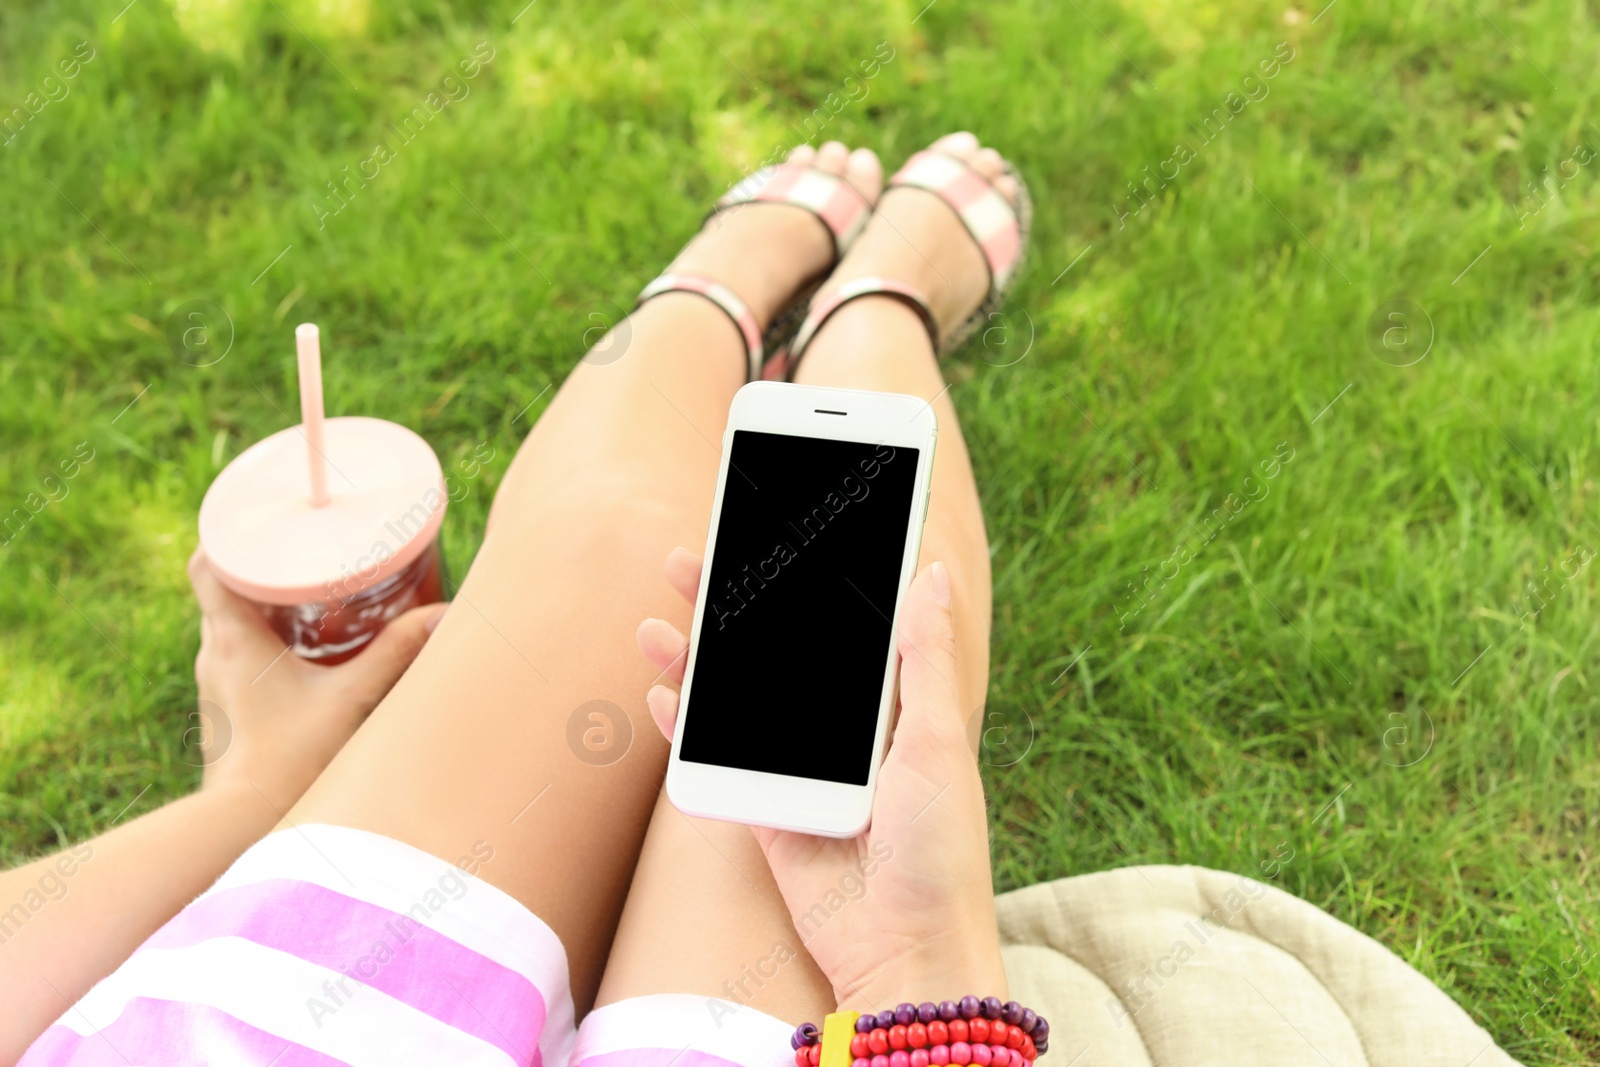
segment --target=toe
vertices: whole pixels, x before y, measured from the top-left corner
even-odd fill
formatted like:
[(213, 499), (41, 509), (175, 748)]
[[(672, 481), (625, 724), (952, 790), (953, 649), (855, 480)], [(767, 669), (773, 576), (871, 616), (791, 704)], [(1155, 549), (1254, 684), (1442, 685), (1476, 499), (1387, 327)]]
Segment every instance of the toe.
[(814, 165), (818, 168), (836, 174), (843, 174), (849, 154), (847, 147), (839, 141), (830, 141), (823, 144), (818, 152)]
[(973, 157), (971, 162), (973, 167), (986, 178), (992, 181), (1000, 176), (1005, 168), (1005, 160), (998, 151), (992, 148), (985, 147), (978, 151)]
[(858, 148), (849, 154), (844, 173), (845, 180), (865, 198), (868, 203), (875, 203), (882, 189), (883, 177), (882, 165), (875, 152), (867, 148)]
[(935, 150), (964, 159), (968, 159), (978, 151), (981, 144), (975, 135), (967, 131), (962, 131), (944, 136), (935, 141), (931, 147)]
[(994, 188), (1011, 204), (1016, 205), (1018, 198), (1018, 185), (1015, 178), (1008, 174), (1003, 174), (993, 180)]
[(803, 144), (794, 148), (788, 156), (788, 162), (800, 164), (811, 164), (816, 157), (816, 150), (811, 144)]

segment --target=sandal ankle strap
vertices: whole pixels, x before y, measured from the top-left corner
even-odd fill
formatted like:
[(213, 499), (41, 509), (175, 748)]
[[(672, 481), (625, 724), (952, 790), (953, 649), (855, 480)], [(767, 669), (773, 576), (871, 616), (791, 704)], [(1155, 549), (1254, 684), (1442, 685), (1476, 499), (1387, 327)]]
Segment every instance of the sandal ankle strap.
[(742, 299), (724, 284), (706, 276), (696, 274), (668, 272), (658, 276), (641, 291), (635, 305), (636, 309), (652, 298), (670, 292), (688, 292), (704, 297), (725, 313), (733, 322), (741, 334), (746, 351), (747, 363), (747, 381), (753, 381), (760, 377), (764, 359), (762, 335), (758, 320)]
[(939, 353), (940, 341), (938, 325), (927, 299), (915, 288), (897, 280), (873, 276), (865, 276), (846, 283), (812, 306), (786, 353), (785, 376), (791, 376), (804, 350), (824, 323), (844, 305), (867, 296), (882, 295), (897, 299), (911, 308), (919, 317), (930, 338), (935, 354)]

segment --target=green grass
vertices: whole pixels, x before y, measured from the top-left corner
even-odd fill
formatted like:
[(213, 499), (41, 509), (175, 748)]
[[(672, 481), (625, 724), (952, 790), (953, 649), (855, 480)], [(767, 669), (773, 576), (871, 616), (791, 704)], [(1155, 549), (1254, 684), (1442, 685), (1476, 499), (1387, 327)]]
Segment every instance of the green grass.
[[(1537, 215), (1518, 221), (1525, 183), (1600, 142), (1590, 90), (1600, 32), (1590, 5), (1493, 1), (1321, 6), (1006, 2), (868, 5), (587, 3), (522, 1), (142, 0), (133, 5), (11, 4), (0, 16), (0, 102), (18, 104), (84, 39), (96, 54), (0, 155), (0, 507), (9, 514), (83, 441), (95, 456), (0, 554), (0, 860), (10, 863), (182, 794), (197, 780), (184, 745), (197, 626), (182, 570), (208, 481), (247, 444), (284, 426), (295, 395), (288, 338), (296, 321), (323, 324), (334, 412), (375, 414), (417, 427), (451, 466), (488, 441), (499, 454), (445, 524), (452, 569), (470, 563), (495, 485), (524, 427), (511, 419), (578, 357), (591, 301), (624, 304), (682, 243), (715, 193), (800, 133), (884, 40), (895, 55), (824, 130), (897, 160), (942, 131), (972, 127), (1020, 162), (1038, 204), (1033, 260), (997, 333), (953, 369), (953, 389), (983, 487), (997, 579), (990, 763), (989, 777), (1001, 887), (1133, 863), (1191, 863), (1251, 874), (1292, 848), (1274, 882), (1374, 936), (1448, 991), (1518, 1059), (1538, 1065), (1600, 1061), (1600, 739), (1593, 571), (1585, 568), (1521, 626), (1523, 583), (1600, 542), (1596, 520), (1600, 159), (1590, 159)], [(486, 39), (496, 54), (457, 100), (320, 229), (312, 200)], [(162, 336), (170, 315), (192, 300), (214, 301), (231, 321), (232, 349), (214, 366), (186, 366)], [(1368, 345), (1367, 318), (1392, 297), (1424, 308), (1435, 338), (1420, 363), (1391, 367)], [(1295, 56), (1208, 144), (1195, 130), (1282, 42)], [(1128, 182), (1172, 157), (1179, 141), (1194, 155), (1151, 203), (1119, 222)], [(1256, 496), (1207, 545), (1195, 526), (1232, 493)], [(1127, 586), (1159, 572), (1138, 615)], [(1293, 459), (1261, 478), (1279, 443)]]

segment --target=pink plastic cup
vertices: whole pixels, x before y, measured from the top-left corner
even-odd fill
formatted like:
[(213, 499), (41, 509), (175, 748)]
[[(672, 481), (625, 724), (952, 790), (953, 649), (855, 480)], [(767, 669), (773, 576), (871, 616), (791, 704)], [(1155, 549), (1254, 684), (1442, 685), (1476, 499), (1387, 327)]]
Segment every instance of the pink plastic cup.
[(388, 622), (411, 608), (444, 599), (438, 536), (448, 502), (441, 465), (430, 446), (412, 430), (380, 419), (360, 417), (323, 418), (317, 329), (308, 323), (298, 328), (303, 425), (283, 430), (251, 446), (224, 469), (209, 487), (199, 512), (200, 544), (221, 582), (255, 604), (273, 630), (301, 657), (328, 666), (350, 659), (366, 647)]

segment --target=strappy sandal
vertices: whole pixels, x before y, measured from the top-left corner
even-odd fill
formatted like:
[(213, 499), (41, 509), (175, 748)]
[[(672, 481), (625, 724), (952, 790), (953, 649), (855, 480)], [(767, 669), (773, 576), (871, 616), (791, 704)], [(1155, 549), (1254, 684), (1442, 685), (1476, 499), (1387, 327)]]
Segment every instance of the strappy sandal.
[(884, 193), (901, 186), (920, 188), (938, 195), (956, 214), (983, 254), (989, 273), (989, 291), (977, 310), (947, 336), (942, 338), (928, 299), (911, 285), (890, 278), (867, 276), (847, 282), (810, 309), (783, 357), (783, 375), (791, 379), (805, 349), (825, 321), (848, 302), (870, 295), (887, 295), (903, 301), (915, 311), (926, 328), (937, 355), (955, 350), (999, 308), (1024, 262), (1033, 223), (1030, 193), (1020, 174), (1007, 162), (1005, 173), (1015, 179), (1017, 190), (1015, 206), (986, 177), (964, 160), (932, 148), (916, 152), (888, 182)]
[(657, 277), (642, 290), (636, 302), (636, 308), (650, 299), (668, 292), (689, 292), (705, 297), (732, 319), (744, 340), (748, 361), (748, 381), (762, 377), (767, 351), (780, 350), (795, 332), (809, 300), (864, 228), (871, 211), (871, 203), (841, 176), (804, 163), (788, 162), (763, 168), (735, 185), (719, 200), (707, 219), (749, 203), (785, 203), (806, 209), (827, 228), (834, 247), (833, 262), (804, 287), (791, 302), (775, 315), (764, 336), (754, 312), (725, 284), (702, 274), (669, 271)]

